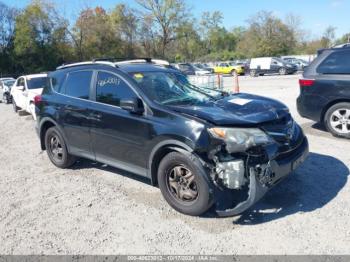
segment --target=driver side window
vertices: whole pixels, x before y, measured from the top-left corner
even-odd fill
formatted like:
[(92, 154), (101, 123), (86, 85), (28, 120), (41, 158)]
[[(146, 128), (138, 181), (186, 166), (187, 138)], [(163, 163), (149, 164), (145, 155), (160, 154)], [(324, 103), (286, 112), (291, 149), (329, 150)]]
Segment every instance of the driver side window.
[(102, 103), (116, 106), (120, 107), (120, 101), (123, 99), (128, 99), (136, 97), (135, 93), (131, 90), (127, 83), (125, 82), (119, 77), (117, 75), (106, 72), (99, 72), (97, 77), (96, 90), (96, 101)]

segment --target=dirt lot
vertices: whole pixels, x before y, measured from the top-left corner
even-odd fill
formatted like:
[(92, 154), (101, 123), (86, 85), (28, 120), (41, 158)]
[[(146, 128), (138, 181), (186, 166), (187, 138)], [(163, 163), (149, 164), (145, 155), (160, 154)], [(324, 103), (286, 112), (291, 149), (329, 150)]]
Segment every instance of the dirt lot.
[[(241, 78), (241, 90), (279, 99), (287, 104), (295, 118), (302, 126), (309, 139), (311, 152), (307, 161), (289, 178), (272, 191), (255, 207), (241, 216), (229, 218), (218, 218), (209, 213), (206, 217), (189, 217), (178, 213), (171, 209), (162, 198), (160, 191), (141, 180), (136, 180), (118, 170), (88, 161), (82, 161), (69, 170), (59, 170), (50, 163), (45, 153), (41, 152), (34, 128), (34, 122), (30, 116), (18, 116), (12, 110), (11, 105), (0, 104), (0, 254), (194, 254), (350, 254), (350, 186), (348, 182), (350, 159), (350, 141), (334, 138), (312, 122), (300, 118), (296, 112), (295, 101), (298, 93), (297, 76), (268, 76), (256, 78), (245, 77)], [(225, 83), (229, 86), (229, 78)]]

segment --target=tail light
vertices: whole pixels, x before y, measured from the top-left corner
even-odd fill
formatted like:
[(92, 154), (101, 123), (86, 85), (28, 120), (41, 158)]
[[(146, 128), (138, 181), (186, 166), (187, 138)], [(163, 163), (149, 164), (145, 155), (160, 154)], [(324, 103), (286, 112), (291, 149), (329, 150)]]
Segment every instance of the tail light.
[(34, 102), (35, 106), (38, 106), (42, 101), (42, 96), (40, 95), (38, 95), (34, 97)]
[(309, 87), (314, 85), (315, 81), (316, 80), (310, 79), (300, 79), (299, 82), (300, 87)]

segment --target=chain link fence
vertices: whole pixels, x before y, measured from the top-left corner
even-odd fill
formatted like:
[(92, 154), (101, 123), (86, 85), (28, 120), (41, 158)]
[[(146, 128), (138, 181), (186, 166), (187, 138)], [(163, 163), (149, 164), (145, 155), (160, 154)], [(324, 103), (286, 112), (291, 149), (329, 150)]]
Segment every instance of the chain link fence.
[(232, 91), (234, 88), (234, 77), (230, 76), (224, 76), (220, 74), (213, 74), (213, 75), (193, 76), (188, 76), (188, 79), (190, 83), (196, 86), (201, 87), (217, 89), (228, 91)]

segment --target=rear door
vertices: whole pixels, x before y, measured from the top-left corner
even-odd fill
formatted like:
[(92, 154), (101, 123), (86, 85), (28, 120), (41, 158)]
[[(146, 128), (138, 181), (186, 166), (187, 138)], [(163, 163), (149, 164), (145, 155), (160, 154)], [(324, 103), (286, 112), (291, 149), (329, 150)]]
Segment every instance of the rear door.
[(65, 96), (60, 108), (60, 120), (67, 139), (70, 151), (72, 154), (82, 156), (82, 157), (93, 158), (93, 154), (90, 141), (90, 118), (92, 103), (89, 99), (91, 91), (93, 71), (91, 70), (84, 70), (80, 71), (69, 72), (60, 92)]
[(91, 130), (92, 144), (96, 160), (114, 166), (120, 167), (134, 173), (145, 176), (148, 159), (148, 155), (146, 152), (147, 144), (151, 139), (153, 132), (152, 126), (147, 118), (146, 114), (138, 115), (129, 112), (120, 108), (120, 99), (138, 98), (136, 94), (133, 90), (131, 86), (123, 77), (118, 74), (106, 71), (98, 71), (94, 93), (96, 96), (96, 103), (93, 111), (91, 115)]

